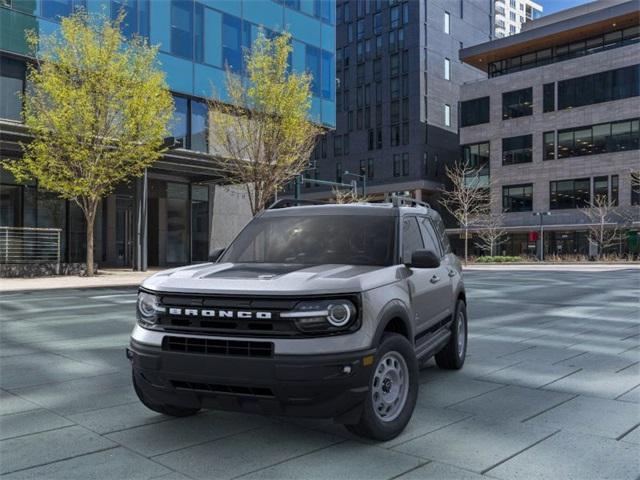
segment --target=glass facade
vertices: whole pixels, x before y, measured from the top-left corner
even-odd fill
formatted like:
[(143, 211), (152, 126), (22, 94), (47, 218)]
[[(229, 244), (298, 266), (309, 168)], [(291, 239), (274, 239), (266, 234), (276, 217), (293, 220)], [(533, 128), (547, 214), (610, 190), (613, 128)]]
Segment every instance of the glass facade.
[[(126, 14), (122, 31), (128, 36), (138, 33), (148, 38), (150, 44), (160, 46), (159, 62), (166, 73), (170, 89), (176, 94), (203, 98), (210, 97), (214, 91), (225, 99), (225, 65), (236, 71), (242, 71), (242, 48), (249, 47), (261, 28), (269, 35), (276, 31), (288, 30), (294, 39), (290, 65), (294, 71), (311, 71), (314, 77), (311, 118), (329, 127), (335, 126), (335, 67), (334, 63), (335, 41), (335, 0), (287, 2), (246, 0), (160, 0), (35, 0), (30, 2), (16, 1), (0, 4), (0, 50), (20, 55), (29, 54), (23, 32), (30, 29), (47, 34), (57, 30), (60, 17), (68, 15), (78, 8), (85, 8), (91, 13), (107, 12), (114, 19), (121, 10)], [(4, 87), (17, 73), (9, 74), (9, 66), (2, 62), (2, 96), (9, 95)], [(2, 110), (12, 108), (13, 112), (3, 112), (3, 117), (21, 109), (12, 97), (9, 102), (2, 98)]]
[(575, 179), (550, 182), (550, 209), (566, 209), (583, 208), (588, 206), (591, 197), (590, 192), (590, 178), (583, 178), (579, 179)]
[(488, 177), (490, 173), (490, 142), (484, 142), (482, 143), (464, 145), (462, 148), (462, 155), (464, 163), (470, 167), (477, 168), (479, 171), (479, 176), (484, 176)]
[(532, 200), (533, 188), (532, 184), (522, 184), (520, 185), (503, 186), (502, 191), (503, 212), (521, 212), (532, 211)]
[(640, 119), (632, 119), (575, 128), (558, 130), (557, 134), (558, 150), (558, 158), (564, 158), (605, 153), (609, 153), (630, 150), (638, 150), (640, 146)]

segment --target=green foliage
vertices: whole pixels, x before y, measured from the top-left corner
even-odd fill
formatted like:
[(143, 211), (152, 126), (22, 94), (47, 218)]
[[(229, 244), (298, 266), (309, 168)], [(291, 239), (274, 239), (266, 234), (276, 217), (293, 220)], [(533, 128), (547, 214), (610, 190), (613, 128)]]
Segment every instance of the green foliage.
[(518, 256), (481, 256), (476, 259), (476, 263), (512, 263), (525, 261), (522, 257)]
[(84, 212), (88, 228), (88, 256), (92, 241), (93, 224), (98, 203), (120, 183), (141, 175), (160, 155), (163, 140), (168, 134), (167, 126), (173, 112), (173, 103), (162, 72), (157, 65), (157, 47), (150, 47), (139, 37), (127, 42), (120, 30), (123, 14), (114, 22), (102, 16), (91, 16), (81, 12), (62, 19), (60, 32), (39, 38), (33, 31), (26, 35), (37, 62), (28, 69), (28, 90), (24, 98), (24, 122), (34, 136), (33, 141), (23, 145), (24, 155), (22, 160), (3, 164), (18, 180), (37, 179), (39, 186), (77, 203)]
[(246, 78), (227, 70), (226, 85), (228, 100), (215, 99), (211, 102), (210, 117), (211, 142), (217, 150), (230, 181), (246, 185), (254, 215), (264, 208), (265, 204), (274, 193), (307, 167), (310, 153), (321, 130), (308, 119), (311, 103), (310, 76), (305, 73), (296, 73), (289, 70), (288, 60), (292, 49), (290, 36), (287, 32), (269, 40), (261, 31), (249, 51), (245, 51)]

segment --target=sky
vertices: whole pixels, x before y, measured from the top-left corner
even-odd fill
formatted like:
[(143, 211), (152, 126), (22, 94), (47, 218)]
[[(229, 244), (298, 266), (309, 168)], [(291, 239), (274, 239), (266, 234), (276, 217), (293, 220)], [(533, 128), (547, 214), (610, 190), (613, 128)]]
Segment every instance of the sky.
[(557, 12), (558, 11), (566, 9), (590, 2), (591, 0), (537, 0), (537, 4), (538, 3), (542, 4), (543, 8), (543, 14), (545, 15)]

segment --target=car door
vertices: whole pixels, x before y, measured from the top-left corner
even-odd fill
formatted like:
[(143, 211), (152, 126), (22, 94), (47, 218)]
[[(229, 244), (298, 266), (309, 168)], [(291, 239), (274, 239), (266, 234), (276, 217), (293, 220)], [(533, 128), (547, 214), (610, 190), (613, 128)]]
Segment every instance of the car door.
[[(412, 268), (411, 273), (407, 279), (412, 306), (414, 321), (415, 332), (418, 334), (429, 326), (431, 320), (437, 313), (437, 308), (433, 307), (432, 299), (438, 288), (437, 282), (432, 282), (432, 278), (435, 274), (437, 269)], [(402, 262), (406, 264), (410, 263), (412, 254), (415, 250), (424, 249), (425, 245), (418, 221), (417, 216), (405, 216), (402, 220)]]
[(433, 225), (428, 217), (420, 217), (419, 222), (426, 249), (431, 250), (439, 256), (441, 260), (441, 265), (435, 269), (431, 269), (433, 275), (428, 279), (433, 288), (429, 300), (429, 310), (431, 314), (425, 325), (429, 327), (450, 316), (451, 312), (452, 298), (453, 292), (450, 273), (450, 267), (445, 257), (440, 241), (439, 241)]

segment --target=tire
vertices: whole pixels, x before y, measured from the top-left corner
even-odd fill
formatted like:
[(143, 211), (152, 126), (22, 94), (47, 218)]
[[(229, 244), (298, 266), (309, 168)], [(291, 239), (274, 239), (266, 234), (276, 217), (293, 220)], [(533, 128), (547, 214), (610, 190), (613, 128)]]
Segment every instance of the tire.
[(464, 364), (466, 356), (468, 335), (468, 322), (465, 301), (459, 300), (456, 305), (454, 320), (451, 327), (452, 334), (448, 342), (442, 350), (435, 355), (436, 364), (442, 369), (447, 369), (452, 370), (461, 369)]
[(185, 417), (194, 415), (201, 409), (197, 408), (186, 408), (172, 405), (155, 403), (146, 397), (138, 384), (135, 373), (132, 372), (133, 383), (135, 392), (139, 399), (145, 406), (151, 410), (168, 416), (177, 417)]
[[(361, 417), (357, 424), (345, 426), (349, 431), (359, 436), (379, 441), (385, 441), (396, 437), (404, 430), (412, 415), (416, 402), (418, 390), (418, 366), (413, 347), (406, 338), (398, 334), (385, 334), (382, 338), (371, 374), (369, 391), (364, 402)], [(385, 399), (390, 400), (397, 399), (397, 401), (385, 403)]]

